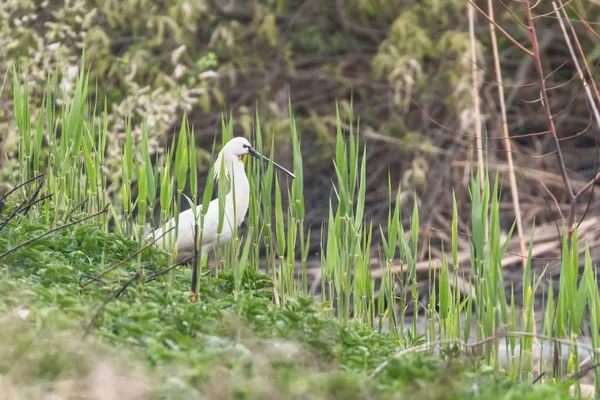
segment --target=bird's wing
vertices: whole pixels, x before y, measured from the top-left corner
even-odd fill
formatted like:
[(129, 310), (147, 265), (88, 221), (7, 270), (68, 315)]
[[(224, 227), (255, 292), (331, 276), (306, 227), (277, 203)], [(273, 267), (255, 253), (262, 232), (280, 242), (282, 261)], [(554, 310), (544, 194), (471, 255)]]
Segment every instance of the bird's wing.
[[(219, 216), (219, 208), (218, 199), (213, 199), (209, 204), (207, 209), (206, 214), (202, 223), (202, 243), (203, 247), (207, 246), (212, 247), (217, 240), (217, 236)], [(200, 217), (198, 223), (201, 224)]]
[[(181, 251), (188, 248), (193, 249), (194, 239), (194, 209), (191, 208), (184, 211), (177, 216), (172, 218), (164, 225), (154, 231), (149, 237), (150, 238), (158, 239), (156, 243), (161, 246), (164, 242), (167, 246), (175, 239), (176, 218), (179, 220), (177, 230), (177, 239), (179, 251)], [(196, 215), (199, 216), (201, 211), (202, 206), (196, 206)]]
[[(201, 230), (202, 248), (202, 253), (204, 254), (216, 245), (219, 239), (218, 235), (219, 215), (219, 206), (218, 199), (214, 199), (209, 204), (201, 227), (201, 219), (202, 205), (197, 206), (195, 210), (197, 222)], [(194, 209), (189, 209), (179, 214), (179, 225), (177, 233), (178, 253), (193, 252), (195, 239), (194, 234)], [(175, 218), (172, 218), (162, 227), (154, 231), (150, 238), (159, 238), (156, 243), (161, 246), (165, 243), (165, 247), (169, 247), (170, 243), (175, 239), (174, 229), (163, 236), (163, 232), (167, 231), (175, 226)], [(223, 227), (221, 237), (221, 243), (227, 241), (231, 236), (232, 231), (227, 215), (224, 215)]]

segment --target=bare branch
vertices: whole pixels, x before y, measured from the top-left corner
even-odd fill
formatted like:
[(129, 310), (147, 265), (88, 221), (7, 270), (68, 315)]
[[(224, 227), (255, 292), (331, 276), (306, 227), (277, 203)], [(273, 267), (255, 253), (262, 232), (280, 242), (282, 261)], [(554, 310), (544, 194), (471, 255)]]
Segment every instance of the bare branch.
[(552, 119), (554, 120), (556, 119), (565, 112), (570, 109), (573, 105), (578, 99), (583, 90), (579, 90), (573, 99), (562, 109), (558, 112), (554, 114), (553, 113)]
[[(576, 199), (567, 173), (562, 152), (552, 117), (548, 95), (546, 88), (546, 83), (544, 79), (544, 75), (538, 41), (530, 4), (530, 0), (525, 0), (526, 12), (528, 23), (530, 27), (530, 33), (532, 45), (534, 60), (539, 79), (541, 96), (543, 101), (543, 107), (550, 132), (555, 144), (557, 160), (560, 171), (570, 204), (573, 205)], [(572, 220), (569, 220), (569, 226), (572, 226)]]
[(115, 299), (119, 297), (131, 284), (138, 280), (140, 276), (139, 273), (135, 273), (133, 277), (128, 281), (118, 290), (113, 294), (109, 295), (103, 302), (97, 311), (91, 319), (91, 320), (84, 332), (83, 339), (87, 337), (91, 331), (96, 321), (102, 313), (106, 306), (110, 301)]
[[(595, 142), (596, 155), (595, 172), (595, 181), (599, 181), (599, 175), (600, 161), (598, 156), (600, 155), (600, 145), (597, 139)], [(594, 184), (587, 203), (586, 208), (580, 220), (577, 225), (577, 230), (579, 227), (583, 222), (591, 206), (591, 204), (594, 194), (595, 185)]]
[(68, 220), (73, 213), (79, 208), (81, 207), (88, 202), (88, 200), (90, 199), (86, 198), (77, 205), (72, 208), (69, 212), (65, 218), (65, 220)]
[[(507, 114), (505, 100), (504, 90), (502, 84), (502, 72), (501, 68), (497, 42), (497, 38), (494, 24), (490, 22), (490, 31), (496, 76), (496, 80), (498, 84), (498, 96), (500, 104), (502, 133), (504, 138), (504, 146), (507, 153), (507, 158), (511, 191), (513, 206), (517, 228), (517, 233), (519, 237), (522, 265), (525, 269), (527, 262), (527, 251), (523, 231), (522, 220), (518, 190), (514, 168), (512, 154), (512, 146), (508, 130)], [(494, 21), (494, 12), (492, 0), (488, 0), (488, 10), (491, 21)], [(508, 8), (501, 2), (501, 3), (508, 11)]]
[(175, 228), (176, 227), (172, 227), (164, 232), (159, 236), (150, 241), (147, 245), (139, 249), (114, 265), (92, 278), (82, 285), (81, 284), (81, 289), (85, 288), (85, 287), (94, 282), (100, 280), (100, 278), (109, 272), (117, 268), (133, 257), (152, 246), (152, 245), (162, 237)]
[[(572, 24), (571, 24), (564, 8), (570, 1), (564, 4), (559, 0), (561, 6), (557, 7), (556, 2), (552, 3), (557, 18), (572, 60), (576, 68), (579, 77), (585, 90), (587, 101), (592, 110), (592, 114), (598, 127), (600, 127), (600, 113), (591, 91), (590, 86), (583, 73), (573, 47), (565, 26), (564, 20), (568, 20), (573, 37), (575, 41), (580, 55), (583, 61), (593, 86), (596, 97), (596, 100), (600, 101), (600, 97), (584, 53)], [(570, 236), (572, 234), (575, 215), (575, 208), (577, 199), (594, 185), (600, 178), (600, 174), (597, 173), (598, 165), (596, 161), (596, 175), (590, 182), (574, 195), (569, 214), (569, 220), (568, 225)], [(565, 19), (563, 19), (559, 10), (562, 10)], [(583, 219), (589, 208), (589, 201)], [(598, 151), (597, 142), (596, 149)]]
[(576, 75), (575, 75), (568, 80), (568, 81), (558, 84), (554, 86), (548, 87), (547, 90), (550, 91), (562, 88), (566, 86), (576, 79)]
[[(527, 30), (529, 30), (529, 28), (527, 25), (520, 21), (519, 17), (501, 0), (497, 0), (497, 2), (501, 4), (504, 9), (511, 15), (514, 21)], [(488, 1), (488, 9), (489, 15), (492, 20), (494, 19), (493, 11), (492, 6), (493, 8), (493, 4)]]
[(30, 209), (30, 208), (39, 203), (43, 201), (52, 197), (53, 196), (53, 192), (49, 194), (45, 195), (40, 198), (33, 201), (28, 204), (26, 209), (23, 210), (23, 215), (26, 215)]
[(564, 223), (565, 221), (565, 219), (559, 204), (556, 198), (544, 183), (544, 182), (540, 180), (540, 183), (545, 190), (550, 196), (554, 202), (555, 205)]
[(565, 61), (558, 66), (558, 67), (553, 70), (548, 74), (545, 76), (544, 80), (550, 79), (549, 78), (563, 67), (568, 64), (568, 61)]
[(530, 10), (532, 10), (538, 6), (541, 1), (542, 0), (537, 0), (535, 4), (534, 5), (530, 7)]
[(476, 53), (474, 24), (475, 16), (474, 7), (469, 7), (468, 11), (469, 29), (469, 37), (471, 58), (475, 61), (471, 65), (473, 85), (472, 89), (475, 137), (477, 149), (477, 164), (479, 171), (480, 182), (483, 189), (485, 177), (485, 170), (483, 154), (482, 129), (479, 90), (477, 85), (478, 77), (478, 70), (476, 65), (477, 59)]
[(587, 132), (588, 129), (592, 126), (592, 122), (590, 120), (590, 122), (586, 127), (586, 128), (579, 132), (573, 135), (565, 137), (559, 139), (559, 141), (564, 141), (572, 139), (580, 136)]
[(35, 180), (40, 179), (43, 175), (44, 174), (40, 174), (38, 175), (33, 177), (20, 184), (17, 185), (0, 198), (0, 202), (4, 200), (11, 194), (20, 188), (26, 185)]
[(473, 7), (491, 23), (508, 39), (528, 55), (532, 57), (534, 56), (534, 53), (530, 50), (526, 48), (515, 39), (499, 25), (493, 20), (489, 16), (489, 15), (482, 10), (471, 0), (467, 0)]
[(535, 20), (551, 16), (553, 14), (559, 10), (564, 9), (565, 6), (569, 4), (569, 3), (574, 0), (568, 0), (563, 6), (561, 2), (561, 7), (560, 7), (554, 11), (543, 14), (538, 15), (532, 18)]
[[(563, 34), (568, 46), (570, 53), (586, 92), (589, 103), (592, 108), (595, 119), (598, 127), (600, 127), (600, 114), (596, 105), (590, 92), (589, 86), (582, 72), (567, 33), (564, 24), (563, 20), (557, 10), (556, 12)], [(596, 101), (600, 103), (600, 95), (586, 58), (573, 26), (563, 7), (562, 11), (569, 25), (579, 53), (583, 61), (583, 63), (589, 78), (596, 98)], [(556, 10), (556, 6), (553, 1), (553, 5)]]
[[(33, 194), (21, 204), (17, 207), (13, 209), (12, 213), (4, 220), (0, 226), (0, 231), (19, 213), (24, 211), (26, 215), (31, 206), (39, 202), (36, 200), (43, 185), (44, 181), (42, 180), (38, 185), (35, 190)], [(29, 183), (33, 182), (36, 178), (33, 178), (16, 187), (17, 188)], [(42, 197), (42, 201), (43, 200), (51, 196), (50, 195)]]
[(598, 182), (600, 182), (600, 173), (597, 173), (596, 176), (581, 189), (577, 192), (576, 197), (578, 197), (585, 193), (588, 190), (594, 185)]
[(164, 275), (179, 266), (184, 265), (192, 261), (193, 260), (193, 256), (191, 256), (181, 261), (174, 264), (163, 270), (157, 272), (151, 275), (143, 281), (145, 282), (143, 283), (148, 283), (153, 281), (158, 277)]
[[(583, 23), (587, 30), (591, 33), (597, 37), (600, 37), (600, 33), (599, 35), (591, 26), (590, 22), (589, 22), (582, 18), (580, 14), (578, 13), (576, 9), (571, 8), (571, 12), (572, 11), (580, 18), (578, 19), (569, 19), (569, 25), (572, 25), (571, 21), (575, 20), (576, 21)], [(594, 23), (595, 26), (598, 23)]]
[(95, 213), (80, 219), (73, 222), (62, 225), (52, 229), (42, 234), (24, 242), (11, 249), (8, 250), (1, 254), (0, 255), (0, 259), (8, 255), (25, 246), (30, 244), (35, 241), (58, 231), (71, 226), (92, 218), (107, 212), (108, 210), (108, 205), (104, 209)]

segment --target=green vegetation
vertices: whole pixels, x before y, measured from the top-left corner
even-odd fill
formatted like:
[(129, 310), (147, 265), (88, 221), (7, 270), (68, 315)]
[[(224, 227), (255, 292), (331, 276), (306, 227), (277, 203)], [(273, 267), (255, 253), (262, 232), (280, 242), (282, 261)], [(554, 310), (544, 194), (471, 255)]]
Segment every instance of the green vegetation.
[[(195, 174), (194, 134), (185, 119), (167, 154), (152, 164), (145, 148), (146, 132), (138, 143), (127, 128), (120, 158), (123, 178), (120, 193), (109, 199), (103, 163), (106, 135), (106, 110), (86, 101), (89, 90), (86, 73), (79, 74), (72, 95), (66, 95), (58, 108), (53, 104), (56, 88), (49, 85), (39, 110), (30, 110), (26, 86), (15, 71), (13, 82), (15, 113), (20, 132), (17, 183), (34, 179), (9, 195), (0, 232), (1, 304), (8, 339), (2, 372), (21, 390), (42, 390), (44, 383), (85, 377), (93, 368), (96, 354), (136, 364), (147, 379), (146, 390), (154, 396), (179, 397), (197, 390), (211, 398), (261, 398), (271, 396), (326, 398), (362, 398), (420, 393), (427, 398), (564, 398), (570, 381), (556, 386), (550, 378), (534, 385), (534, 313), (530, 299), (540, 279), (524, 269), (525, 307), (517, 311), (504, 297), (501, 261), (506, 246), (499, 236), (498, 185), (472, 178), (472, 296), (463, 296), (458, 289), (457, 248), (453, 243), (451, 266), (444, 256), (442, 265), (429, 264), (429, 305), (419, 306), (416, 268), (419, 216), (416, 204), (405, 237), (398, 202), (390, 202), (388, 230), (383, 233), (382, 283), (378, 297), (369, 265), (369, 250), (374, 227), (365, 220), (365, 152), (351, 114), (347, 116), (348, 136), (342, 131), (342, 114), (338, 114), (335, 166), (337, 177), (323, 249), (321, 302), (308, 296), (305, 272), (297, 280), (294, 271), (297, 249), (304, 258), (307, 240), (303, 235), (302, 159), (293, 117), (290, 129), (296, 178), (287, 193), (287, 207), (282, 200), (285, 184), (274, 178), (272, 165), (249, 164), (252, 195), (247, 232), (215, 250), (216, 267), (209, 271), (200, 259), (196, 301), (190, 301), (191, 271), (170, 268), (176, 249), (146, 248), (142, 233), (147, 215), (139, 210), (152, 210), (160, 205), (161, 221), (179, 212), (188, 173)], [(580, 334), (586, 309), (595, 317), (600, 301), (588, 254), (585, 277), (577, 287), (577, 234), (566, 246), (560, 294), (547, 300), (557, 304), (557, 316), (547, 313), (544, 335), (574, 339)], [(414, 318), (411, 328), (404, 328), (404, 313), (409, 302), (426, 323), (421, 333)], [(500, 326), (516, 333), (502, 351), (495, 333)], [(572, 346), (561, 358), (568, 359), (567, 373), (577, 369), (578, 349)], [(257, 117), (253, 141), (262, 152), (261, 126)], [(223, 142), (232, 136), (232, 120), (223, 120)], [(476, 321), (476, 335), (480, 345), (468, 345), (472, 321)], [(212, 197), (212, 182), (203, 194), (190, 200), (206, 202)], [(507, 369), (500, 369), (503, 350), (510, 362)], [(439, 347), (438, 357), (418, 351)], [(455, 206), (452, 241), (457, 241)], [(401, 194), (390, 186), (390, 201)], [(260, 244), (267, 249), (265, 259), (259, 254)], [(262, 257), (266, 275), (258, 272)], [(74, 354), (62, 346), (76, 346)], [(30, 115), (40, 116), (30, 124)]]
[[(165, 275), (148, 284), (134, 283), (117, 299), (111, 299), (136, 272), (136, 262), (129, 262), (103, 278), (105, 284), (93, 284), (81, 291), (80, 283), (131, 254), (138, 248), (137, 242), (114, 233), (107, 233), (98, 223), (81, 223), (36, 242), (2, 259), (0, 310), (2, 329), (0, 372), (7, 387), (26, 398), (36, 398), (49, 390), (68, 397), (81, 392), (92, 398), (93, 389), (102, 394), (119, 393), (138, 398), (180, 398), (184, 397), (254, 399), (283, 396), (287, 398), (402, 398), (418, 394), (426, 399), (483, 399), (491, 397), (505, 399), (564, 399), (566, 387), (512, 382), (503, 374), (484, 367), (476, 360), (449, 354), (445, 362), (415, 351), (393, 359), (394, 354), (412, 345), (359, 322), (343, 323), (306, 296), (287, 297), (285, 307), (276, 307), (271, 300), (273, 293), (269, 277), (247, 270), (237, 297), (233, 274), (208, 272), (201, 277), (199, 302), (193, 304), (188, 298), (191, 276), (189, 269), (176, 269), (171, 284)], [(0, 237), (0, 249), (10, 248), (48, 229), (30, 215), (14, 219), (4, 228)], [(148, 249), (141, 258), (142, 268), (149, 274), (167, 265), (167, 257), (160, 250)], [(95, 374), (107, 374), (104, 384), (94, 382)], [(384, 362), (389, 362), (373, 379), (369, 375)]]
[[(584, 397), (583, 374), (600, 394), (600, 291), (588, 236), (563, 228), (559, 275), (533, 266), (533, 239), (518, 279), (508, 280), (503, 266), (514, 228), (501, 207), (505, 178), (488, 170), (499, 164), (478, 159), (481, 170), (451, 192), (450, 164), (485, 111), (473, 104), (482, 84), (472, 79), (471, 47), (478, 54), (489, 44), (485, 35), (471, 41), (466, 33), (466, 2), (451, 0), (398, 1), (373, 0), (322, 2), (287, 0), (259, 0), (251, 9), (236, 0), (227, 8), (214, 1), (75, 1), (56, 6), (51, 1), (9, 0), (0, 3), (0, 42), (8, 56), (0, 59), (0, 72), (7, 71), (0, 90), (0, 388), (11, 398), (158, 398), (256, 399), (271, 398), (324, 399), (416, 398), (435, 399), (555, 399)], [(247, 221), (229, 242), (187, 267), (175, 264), (178, 249), (171, 244), (159, 249), (144, 238), (149, 227), (159, 226), (189, 206), (223, 198), (230, 186), (214, 156), (224, 143), (238, 134), (245, 134), (260, 152), (291, 166), (296, 178), (290, 181), (267, 164), (246, 160), (251, 191)], [(333, 182), (316, 197), (326, 217), (314, 224), (314, 169), (326, 162)], [(434, 209), (420, 201), (424, 194), (439, 202), (447, 225), (438, 244), (429, 230)], [(401, 177), (383, 155), (381, 143), (412, 152), (410, 157), (398, 157), (398, 148), (384, 149), (402, 160)], [(592, 179), (570, 201), (569, 224), (588, 212), (576, 209), (578, 196), (596, 185)], [(499, 45), (506, 71), (516, 70), (509, 42), (502, 38)], [(523, 32), (506, 23), (506, 18), (523, 18), (523, 9), (497, 16), (518, 41)], [(558, 95), (546, 117), (570, 102), (556, 117), (569, 116), (572, 101)], [(568, 9), (584, 19), (596, 15), (577, 0)], [(506, 99), (537, 91), (520, 81)], [(541, 133), (520, 135), (542, 151)], [(292, 99), (288, 100), (282, 82), (290, 83)], [(540, 120), (528, 118), (534, 133)], [(211, 178), (220, 170), (218, 184)]]
[[(3, 0), (0, 5), (0, 46), (5, 50), (0, 58), (0, 74), (12, 68), (12, 61), (29, 70), (28, 85), (36, 97), (45, 90), (48, 72), (63, 71), (60, 84), (71, 89), (76, 79), (78, 61), (84, 48), (90, 60), (90, 95), (106, 100), (108, 133), (106, 160), (114, 181), (120, 180), (118, 148), (130, 114), (133, 137), (141, 138), (142, 120), (147, 117), (149, 151), (152, 158), (168, 145), (185, 112), (190, 116), (198, 138), (199, 166), (207, 170), (210, 145), (219, 113), (232, 111), (236, 117), (238, 134), (252, 134), (255, 106), (259, 108), (267, 146), (277, 134), (278, 151), (284, 148), (287, 126), (286, 84), (293, 97), (299, 131), (307, 132), (303, 145), (314, 145), (306, 156), (307, 172), (330, 166), (335, 136), (331, 134), (335, 121), (335, 100), (346, 110), (352, 93), (364, 130), (380, 134), (384, 141), (373, 140), (372, 150), (391, 145), (403, 155), (393, 162), (405, 187), (414, 187), (419, 198), (430, 192), (440, 168), (447, 168), (438, 151), (452, 141), (444, 135), (431, 135), (436, 126), (428, 123), (412, 102), (416, 100), (431, 116), (456, 132), (470, 131), (467, 115), (473, 104), (465, 1), (449, 0), (337, 0), (332, 2), (295, 0), (230, 1), (225, 8), (216, 0), (179, 0), (173, 3), (150, 0), (107, 1), (103, 0)], [(516, 79), (519, 62), (508, 40), (500, 36), (500, 51), (508, 61), (503, 66), (508, 83), (523, 84), (530, 76)], [(7, 103), (0, 105), (0, 129), (7, 131), (4, 148), (12, 153), (18, 138), (14, 130), (13, 108)], [(497, 21), (519, 40), (525, 36), (510, 14), (497, 4)], [(599, 17), (596, 4), (578, 0), (570, 3), (581, 17), (592, 22)], [(582, 36), (584, 48), (589, 48), (591, 65), (599, 51), (596, 41)], [(477, 52), (482, 57), (490, 47), (488, 34), (478, 35)], [(536, 122), (538, 115), (522, 115), (521, 104), (509, 104), (509, 112)], [(490, 61), (486, 62), (481, 84), (494, 80)], [(562, 53), (559, 40), (550, 39), (548, 54)], [(523, 99), (535, 98), (537, 88), (528, 93), (526, 86), (517, 93)], [(487, 32), (488, 24), (481, 16), (476, 20), (478, 32)], [(327, 209), (311, 220), (315, 226), (327, 220)], [(561, 109), (571, 102), (564, 94), (554, 107)], [(535, 10), (541, 14), (551, 11), (551, 4), (542, 4)], [(522, 3), (511, 9), (523, 21)], [(452, 206), (449, 194), (444, 198), (446, 207)], [(571, 133), (586, 127), (578, 122)]]

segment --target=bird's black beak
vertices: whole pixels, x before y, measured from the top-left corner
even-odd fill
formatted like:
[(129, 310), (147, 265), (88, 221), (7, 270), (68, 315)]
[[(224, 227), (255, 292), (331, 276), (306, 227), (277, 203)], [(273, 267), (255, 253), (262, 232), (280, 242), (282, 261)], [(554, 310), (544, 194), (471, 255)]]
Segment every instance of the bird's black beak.
[[(252, 156), (258, 159), (261, 159), (267, 163), (271, 162), (271, 160), (258, 152), (253, 148), (252, 147), (248, 147), (248, 153)], [(295, 178), (295, 175), (291, 172), (286, 169), (273, 161), (273, 165), (279, 169), (286, 173), (293, 179)]]

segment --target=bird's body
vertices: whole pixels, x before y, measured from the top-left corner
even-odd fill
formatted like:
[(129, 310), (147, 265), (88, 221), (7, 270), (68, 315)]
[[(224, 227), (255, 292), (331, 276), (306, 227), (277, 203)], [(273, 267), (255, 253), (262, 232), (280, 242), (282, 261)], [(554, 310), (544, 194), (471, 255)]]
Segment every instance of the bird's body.
[[(248, 209), (249, 201), (249, 185), (242, 161), (235, 160), (233, 170), (236, 199), (234, 208), (233, 190), (229, 191), (224, 201), (225, 211), (223, 217), (223, 224), (220, 238), (218, 234), (219, 212), (219, 199), (212, 200), (209, 204), (202, 228), (202, 243), (199, 256), (201, 258), (216, 246), (218, 241), (221, 245), (230, 240), (236, 227), (240, 226), (244, 219)], [(179, 214), (179, 225), (177, 229), (177, 261), (180, 262), (193, 256), (194, 248), (194, 211), (196, 215), (198, 226), (200, 222), (202, 205), (189, 209)], [(156, 243), (161, 246), (165, 241), (167, 248), (175, 236), (175, 229), (160, 237), (162, 233), (176, 226), (176, 218), (174, 217), (163, 226), (155, 231), (152, 236), (159, 239)]]
[[(198, 256), (202, 258), (218, 244), (223, 244), (230, 240), (236, 228), (242, 224), (248, 210), (249, 204), (250, 187), (242, 159), (243, 155), (248, 154), (268, 160), (253, 149), (249, 142), (243, 138), (234, 138), (225, 145), (217, 157), (215, 168), (215, 179), (220, 179), (219, 173), (222, 162), (227, 177), (229, 177), (230, 189), (225, 198), (222, 232), (218, 234), (220, 199), (215, 199), (210, 202), (201, 228), (202, 242)], [(177, 230), (168, 230), (176, 226), (175, 216), (162, 227), (155, 231), (147, 237), (157, 239), (156, 244), (162, 246), (164, 242), (167, 249), (177, 237), (177, 262), (183, 262), (190, 259), (194, 255), (195, 239), (195, 227), (194, 212), (196, 215), (197, 223), (200, 227), (202, 204), (178, 214), (179, 224)], [(282, 169), (293, 177), (291, 173), (274, 163), (277, 167)]]

